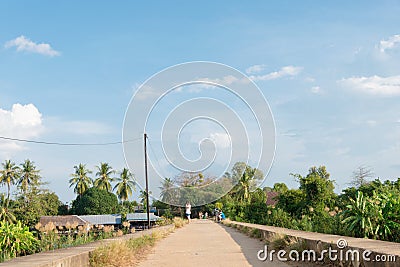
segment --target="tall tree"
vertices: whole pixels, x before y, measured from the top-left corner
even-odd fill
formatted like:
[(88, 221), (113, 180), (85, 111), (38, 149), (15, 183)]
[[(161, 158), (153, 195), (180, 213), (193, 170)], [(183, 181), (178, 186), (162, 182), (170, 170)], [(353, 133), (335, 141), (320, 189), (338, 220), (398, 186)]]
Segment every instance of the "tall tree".
[(118, 198), (120, 199), (122, 203), (132, 196), (132, 190), (135, 190), (135, 183), (133, 175), (131, 174), (127, 168), (123, 168), (119, 178), (116, 178), (117, 183), (114, 188), (114, 190), (117, 189), (116, 193), (117, 193)]
[(7, 197), (9, 200), (11, 185), (15, 183), (15, 182), (18, 178), (19, 172), (19, 167), (13, 162), (10, 161), (12, 160), (7, 160), (3, 163), (2, 164), (3, 170), (1, 170), (0, 182), (7, 185), (7, 192), (8, 192)]
[(235, 186), (233, 190), (235, 197), (239, 202), (244, 203), (248, 203), (250, 200), (250, 194), (252, 183), (254, 182), (253, 180), (256, 169), (251, 168), (250, 166), (246, 166), (246, 167), (242, 175), (239, 180), (238, 184)]
[(16, 219), (14, 215), (11, 211), (9, 205), (10, 205), (10, 201), (9, 198), (5, 198), (4, 194), (1, 194), (1, 198), (0, 213), (0, 222), (7, 222), (12, 223), (16, 221)]
[(114, 180), (114, 178), (110, 176), (116, 172), (112, 169), (112, 167), (107, 163), (100, 163), (100, 165), (95, 167), (99, 170), (96, 173), (97, 178), (94, 183), (94, 186), (100, 189), (106, 190), (106, 191), (110, 192), (112, 191), (112, 187), (111, 182), (115, 181)]
[(34, 162), (28, 159), (23, 162), (25, 163), (20, 164), (21, 166), (20, 176), (18, 181), (18, 185), (19, 185), (23, 193), (26, 194), (29, 185), (38, 183), (39, 177), (39, 170), (37, 170), (35, 164), (34, 166)]
[(373, 173), (372, 169), (369, 168), (364, 166), (359, 166), (354, 172), (353, 170), (352, 180), (349, 184), (355, 187), (358, 188), (365, 185), (369, 182), (369, 179), (373, 177)]
[(161, 189), (160, 196), (163, 202), (168, 203), (170, 203), (172, 200), (174, 193), (174, 183), (172, 179), (170, 178), (165, 178), (160, 189)]
[(88, 175), (92, 172), (87, 169), (85, 164), (80, 163), (78, 166), (74, 166), (75, 171), (71, 176), (73, 177), (69, 180), (70, 186), (70, 187), (75, 186), (74, 191), (74, 192), (80, 196), (82, 196), (85, 191), (89, 189), (89, 187), (93, 184), (92, 180)]

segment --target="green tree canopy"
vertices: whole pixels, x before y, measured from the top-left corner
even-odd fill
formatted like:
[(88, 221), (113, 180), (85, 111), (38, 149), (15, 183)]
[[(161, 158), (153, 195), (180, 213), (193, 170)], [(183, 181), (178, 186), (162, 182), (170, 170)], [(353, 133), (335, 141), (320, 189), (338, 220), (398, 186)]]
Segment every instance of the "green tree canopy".
[(112, 167), (107, 163), (100, 163), (100, 165), (95, 167), (99, 170), (95, 173), (98, 178), (94, 181), (94, 186), (100, 189), (106, 190), (106, 191), (110, 192), (112, 191), (112, 187), (111, 182), (115, 181), (114, 180), (114, 178), (110, 176), (116, 172), (112, 169)]
[(89, 189), (89, 187), (93, 184), (92, 180), (88, 175), (92, 172), (87, 169), (85, 164), (80, 163), (78, 166), (74, 166), (75, 171), (71, 176), (73, 177), (69, 180), (70, 186), (70, 187), (75, 186), (74, 188), (74, 192), (79, 195), (82, 196), (85, 191)]
[(72, 213), (78, 215), (85, 215), (108, 214), (113, 214), (118, 212), (118, 200), (116, 195), (112, 193), (105, 190), (93, 187), (84, 192), (83, 196), (77, 196), (77, 198), (73, 201), (72, 206)]
[(0, 172), (0, 183), (7, 185), (7, 196), (8, 200), (10, 196), (10, 190), (11, 186), (15, 183), (18, 178), (19, 174), (19, 168), (15, 163), (10, 160), (6, 160), (2, 165), (3, 169)]
[(135, 190), (135, 183), (133, 175), (131, 174), (127, 168), (124, 168), (120, 174), (120, 178), (116, 178), (117, 183), (114, 188), (114, 190), (118, 190), (116, 192), (118, 197), (121, 201), (122, 203), (132, 196), (133, 190)]

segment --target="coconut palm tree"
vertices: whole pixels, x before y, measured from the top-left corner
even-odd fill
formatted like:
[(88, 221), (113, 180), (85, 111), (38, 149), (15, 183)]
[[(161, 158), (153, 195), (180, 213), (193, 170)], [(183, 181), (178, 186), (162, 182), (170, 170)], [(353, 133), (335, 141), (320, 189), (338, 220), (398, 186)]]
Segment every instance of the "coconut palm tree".
[(99, 170), (96, 174), (97, 178), (94, 182), (94, 186), (100, 189), (107, 190), (105, 191), (111, 192), (112, 190), (111, 182), (115, 181), (114, 180), (114, 178), (110, 176), (116, 172), (112, 169), (112, 167), (107, 163), (100, 163), (100, 165), (95, 167)]
[(172, 200), (174, 191), (174, 183), (172, 179), (170, 178), (165, 178), (163, 184), (162, 182), (162, 186), (159, 188), (161, 189), (160, 196), (163, 202), (168, 203)]
[[(147, 194), (145, 190), (140, 190), (139, 199), (140, 199), (140, 203), (142, 203), (145, 211), (147, 208)], [(149, 190), (149, 201), (150, 199), (150, 198), (152, 194), (151, 190), (150, 192)]]
[(8, 192), (7, 197), (7, 199), (9, 199), (10, 193), (10, 189), (11, 185), (15, 183), (15, 182), (18, 178), (19, 172), (19, 167), (13, 162), (10, 161), (12, 160), (7, 160), (3, 163), (2, 164), (3, 170), (1, 170), (0, 182), (7, 185)]
[(11, 223), (16, 222), (16, 219), (12, 212), (10, 211), (9, 206), (10, 202), (9, 198), (5, 198), (5, 194), (1, 194), (1, 198), (0, 213), (0, 222), (7, 222)]
[(135, 185), (136, 183), (133, 176), (129, 171), (127, 168), (123, 168), (122, 172), (120, 173), (120, 177), (115, 179), (118, 181), (113, 190), (117, 190), (116, 192), (118, 197), (121, 201), (122, 203), (132, 196), (132, 190), (135, 190)]
[(248, 203), (250, 200), (250, 187), (252, 186), (254, 174), (256, 170), (248, 166), (246, 166), (246, 167), (236, 186), (234, 187), (233, 191), (235, 195), (237, 200), (242, 203)]
[(39, 170), (37, 170), (35, 164), (34, 166), (34, 162), (27, 159), (21, 164), (20, 172), (20, 176), (18, 182), (18, 184), (25, 196), (29, 185), (37, 183), (39, 179)]
[(87, 169), (85, 164), (80, 163), (78, 166), (74, 166), (75, 171), (71, 176), (73, 177), (69, 180), (70, 186), (70, 187), (75, 186), (74, 191), (74, 192), (80, 196), (84, 195), (83, 194), (93, 183), (92, 179), (88, 176), (92, 172)]

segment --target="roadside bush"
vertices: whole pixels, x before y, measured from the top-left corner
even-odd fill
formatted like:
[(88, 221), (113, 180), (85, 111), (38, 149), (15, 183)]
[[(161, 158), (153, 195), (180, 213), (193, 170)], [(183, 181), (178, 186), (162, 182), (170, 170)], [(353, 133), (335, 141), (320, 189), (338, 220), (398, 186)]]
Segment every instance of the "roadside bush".
[(28, 227), (23, 225), (19, 220), (17, 223), (13, 224), (14, 223), (2, 222), (0, 225), (0, 258), (2, 261), (16, 257), (22, 255), (33, 253), (36, 249), (38, 244), (32, 232), (30, 232)]

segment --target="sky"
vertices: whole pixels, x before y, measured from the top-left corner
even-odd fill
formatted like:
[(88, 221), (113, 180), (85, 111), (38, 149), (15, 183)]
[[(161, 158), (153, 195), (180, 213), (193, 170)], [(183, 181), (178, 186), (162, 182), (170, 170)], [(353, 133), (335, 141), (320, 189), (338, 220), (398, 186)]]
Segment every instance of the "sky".
[[(268, 174), (262, 186), (271, 186), (276, 182), (284, 182), (295, 189), (298, 185), (289, 174), (298, 173), (305, 175), (311, 166), (325, 165), (335, 181), (336, 193), (348, 186), (354, 170), (360, 166), (367, 166), (381, 179), (397, 179), (400, 175), (400, 15), (400, 1), (335, 1), (318, 3), (314, 1), (271, 1), (244, 3), (228, 1), (193, 3), (182, 1), (156, 1), (144, 3), (129, 1), (110, 2), (54, 1), (7, 1), (0, 1), (0, 136), (40, 141), (70, 143), (104, 143), (121, 141), (125, 114), (135, 91), (150, 96), (152, 91), (140, 86), (156, 73), (174, 65), (194, 61), (209, 61), (227, 65), (248, 76), (260, 90), (268, 102), (274, 120), (276, 152), (271, 168), (262, 161), (263, 171)], [(0, 140), (0, 161), (10, 159), (19, 164), (28, 158), (36, 163), (49, 189), (57, 193), (62, 201), (69, 202), (76, 197), (68, 183), (75, 164), (84, 163), (92, 170), (101, 162), (109, 162), (117, 171), (126, 166), (123, 145), (85, 146), (61, 146), (25, 143)], [(247, 116), (231, 94), (217, 90), (193, 88), (189, 86), (167, 96), (148, 118), (150, 130), (149, 140), (153, 150), (150, 154), (151, 164), (157, 168), (168, 164), (162, 153), (159, 127), (165, 120), (159, 118), (174, 110), (174, 106), (194, 98), (204, 97), (215, 98)], [(194, 160), (199, 157), (199, 144), (205, 138), (214, 144), (210, 149), (222, 152), (236, 142), (218, 124), (197, 121), (181, 131), (180, 147), (187, 158)], [(131, 151), (133, 162), (142, 163), (142, 124), (130, 132), (138, 151)], [(143, 170), (130, 169), (139, 180), (143, 178)], [(250, 146), (257, 147), (257, 135), (253, 136)], [(162, 176), (175, 175), (162, 167)], [(222, 162), (229, 155), (222, 154), (220, 166), (231, 166)], [(205, 109), (194, 104), (192, 112)], [(266, 106), (260, 102), (252, 107)], [(145, 116), (138, 111), (137, 118)]]

